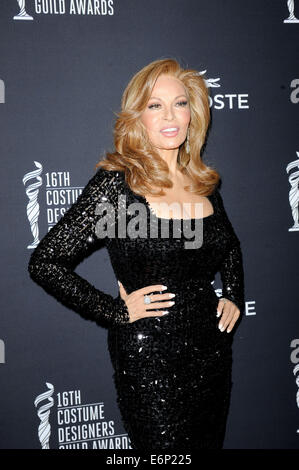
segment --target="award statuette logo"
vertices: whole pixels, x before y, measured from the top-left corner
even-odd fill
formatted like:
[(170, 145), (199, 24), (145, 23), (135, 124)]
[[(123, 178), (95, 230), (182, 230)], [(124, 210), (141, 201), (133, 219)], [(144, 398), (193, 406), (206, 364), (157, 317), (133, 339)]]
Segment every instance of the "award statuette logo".
[(42, 449), (49, 449), (49, 441), (51, 433), (51, 426), (49, 422), (50, 410), (54, 403), (52, 396), (54, 392), (54, 386), (50, 383), (46, 382), (48, 389), (47, 391), (37, 396), (34, 402), (36, 409), (40, 402), (46, 401), (44, 402), (46, 403), (39, 407), (37, 413), (40, 420), (38, 431), (39, 440), (41, 445)]
[(5, 83), (1, 78), (0, 80), (0, 104), (6, 103), (5, 102)]
[[(299, 355), (298, 357), (299, 349), (299, 340), (298, 338), (294, 338), (290, 343), (290, 347), (293, 348), (290, 357), (291, 362), (295, 365), (293, 369), (293, 373), (296, 378), (295, 380), (298, 388), (296, 394), (296, 401), (298, 409), (299, 409)], [(299, 428), (295, 431), (299, 434)]]
[(37, 168), (37, 169), (25, 174), (23, 178), (23, 182), (24, 186), (28, 180), (34, 179), (36, 180), (26, 187), (26, 194), (29, 200), (27, 207), (27, 216), (29, 221), (32, 234), (34, 239), (31, 244), (27, 246), (28, 249), (35, 248), (39, 243), (39, 229), (38, 225), (39, 211), (39, 205), (38, 200), (39, 188), (42, 184), (42, 178), (40, 175), (42, 172), (43, 167), (39, 162), (35, 161), (34, 162)]
[(294, 221), (294, 225), (287, 230), (292, 231), (299, 231), (299, 191), (298, 187), (299, 179), (299, 152), (296, 152), (298, 158), (292, 162), (289, 163), (286, 169), (287, 173), (292, 169), (297, 168), (298, 170), (290, 174), (289, 178), (289, 182), (291, 186), (289, 193), (289, 201), (291, 208)]
[(288, 0), (287, 3), (287, 4), (289, 11), (289, 17), (283, 21), (285, 22), (283, 23), (299, 23), (299, 21), (296, 17), (294, 13), (294, 0)]
[(5, 362), (5, 344), (3, 340), (1, 338), (0, 341), (0, 364), (4, 364)]
[(17, 0), (19, 7), (20, 11), (19, 14), (13, 17), (14, 20), (33, 20), (33, 17), (27, 14), (25, 7), (25, 0)]

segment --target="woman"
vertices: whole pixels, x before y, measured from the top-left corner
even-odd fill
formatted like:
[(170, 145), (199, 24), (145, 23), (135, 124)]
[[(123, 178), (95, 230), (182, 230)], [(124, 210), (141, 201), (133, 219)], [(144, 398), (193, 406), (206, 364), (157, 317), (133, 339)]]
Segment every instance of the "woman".
[[(108, 345), (113, 368), (118, 403), (124, 425), (134, 449), (142, 450), (169, 449), (193, 450), (203, 448), (222, 448), (232, 385), (232, 331), (244, 310), (244, 281), (242, 255), (239, 240), (228, 218), (217, 185), (220, 178), (216, 170), (204, 164), (200, 156), (210, 121), (208, 91), (203, 78), (193, 69), (182, 69), (175, 59), (164, 59), (152, 62), (137, 73), (128, 84), (122, 98), (122, 110), (117, 119), (114, 134), (115, 152), (107, 154), (75, 203), (41, 241), (30, 257), (29, 270), (32, 279), (60, 301), (84, 317), (108, 328)], [(107, 248), (120, 290), (117, 299), (97, 289), (73, 271), (81, 259), (101, 245), (102, 240)], [(218, 298), (211, 284), (217, 271), (221, 273), (223, 298)], [(200, 246), (185, 245), (191, 232), (200, 238)], [(126, 233), (119, 236), (124, 214), (126, 218)]]

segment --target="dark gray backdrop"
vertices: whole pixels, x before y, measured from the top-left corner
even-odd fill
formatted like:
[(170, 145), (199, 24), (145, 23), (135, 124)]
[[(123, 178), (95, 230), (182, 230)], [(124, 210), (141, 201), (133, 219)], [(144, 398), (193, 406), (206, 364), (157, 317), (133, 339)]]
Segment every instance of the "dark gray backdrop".
[[(112, 446), (121, 439), (121, 447), (126, 448), (128, 440), (119, 415), (106, 341), (107, 331), (83, 319), (57, 302), (30, 280), (27, 269), (33, 238), (27, 213), (28, 195), (25, 189), (39, 180), (33, 177), (23, 184), (24, 176), (41, 166), (37, 200), (39, 204), (38, 225), (40, 239), (50, 226), (51, 205), (47, 199), (48, 176), (58, 171), (69, 176), (69, 186), (80, 191), (94, 173), (94, 166), (106, 150), (112, 149), (112, 128), (124, 88), (133, 74), (150, 62), (159, 58), (174, 57), (184, 66), (207, 72), (207, 78), (218, 79), (219, 86), (211, 89), (212, 96), (222, 95), (212, 107), (212, 125), (204, 155), (205, 161), (216, 166), (222, 177), (222, 195), (229, 215), (241, 242), (244, 258), (246, 293), (246, 313), (235, 335), (232, 398), (224, 448), (240, 449), (299, 448), (299, 411), (296, 400), (299, 385), (298, 254), (298, 230), (289, 231), (294, 222), (289, 201), (289, 175), (297, 171), (299, 81), (298, 58), (299, 22), (283, 23), (289, 16), (287, 1), (185, 0), (110, 0), (114, 15), (105, 14), (105, 1), (99, 2), (102, 14), (69, 14), (70, 0), (65, 0), (66, 13), (38, 12), (41, 1), (26, 0), (26, 11), (34, 20), (13, 19), (20, 11), (21, 2), (2, 0), (0, 8), (0, 31), (1, 207), (2, 211), (1, 254), (2, 264), (0, 338), (1, 361), (0, 366), (1, 396), (0, 448), (39, 448), (46, 445), (54, 449), (67, 441), (90, 447), (96, 442)], [(79, 419), (74, 423), (58, 422), (59, 408), (74, 410), (78, 403), (86, 405), (102, 403), (105, 411), (97, 424), (111, 423), (114, 430), (110, 440), (94, 439), (90, 428), (87, 436), (74, 437), (85, 423), (94, 424), (94, 420)], [(118, 289), (107, 252), (104, 248), (95, 253), (77, 268), (78, 272), (100, 289), (116, 297)], [(81, 400), (73, 403), (74, 394), (65, 392), (80, 390)], [(37, 405), (33, 401), (44, 392), (50, 392)], [(294, 0), (295, 14), (299, 19), (299, 0)], [(245, 107), (238, 106), (237, 95), (247, 102)], [(77, 427), (67, 439), (67, 426)], [(219, 276), (215, 280), (215, 289), (222, 288)], [(69, 207), (60, 200), (57, 209)], [(295, 162), (288, 174), (286, 169), (290, 162)], [(43, 5), (60, 3), (48, 0)], [(62, 194), (63, 182), (56, 193)], [(42, 420), (44, 433), (38, 428)]]

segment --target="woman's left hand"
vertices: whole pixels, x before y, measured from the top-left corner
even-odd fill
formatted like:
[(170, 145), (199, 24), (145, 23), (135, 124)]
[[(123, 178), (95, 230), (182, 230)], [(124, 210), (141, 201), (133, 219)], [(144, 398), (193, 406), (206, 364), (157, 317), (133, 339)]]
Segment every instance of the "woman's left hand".
[(223, 332), (226, 328), (227, 326), (227, 334), (231, 331), (234, 326), (240, 315), (240, 311), (236, 305), (231, 301), (225, 298), (220, 298), (217, 308), (217, 317), (221, 316), (220, 321), (218, 325), (219, 329)]

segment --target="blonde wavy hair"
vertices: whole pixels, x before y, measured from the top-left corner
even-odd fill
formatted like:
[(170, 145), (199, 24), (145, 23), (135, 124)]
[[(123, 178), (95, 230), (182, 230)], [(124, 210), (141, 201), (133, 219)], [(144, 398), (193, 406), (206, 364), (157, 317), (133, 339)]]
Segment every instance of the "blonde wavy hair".
[(186, 153), (185, 142), (180, 145), (177, 159), (178, 169), (191, 180), (191, 184), (183, 187), (186, 191), (193, 192), (203, 196), (211, 195), (221, 176), (216, 170), (202, 161), (201, 152), (204, 145), (211, 118), (210, 111), (208, 89), (202, 76), (195, 69), (183, 69), (176, 59), (169, 58), (152, 61), (132, 77), (124, 91), (121, 102), (121, 112), (115, 113), (117, 117), (114, 129), (114, 140), (115, 152), (107, 152), (105, 158), (98, 162), (94, 168), (102, 167), (107, 170), (113, 170), (124, 171), (126, 182), (134, 192), (142, 196), (147, 194), (156, 195), (165, 195), (163, 187), (169, 188), (173, 186), (169, 173), (168, 165), (151, 144), (147, 132), (140, 119), (141, 114), (145, 109), (150, 98), (155, 84), (158, 77), (163, 74), (174, 77), (180, 80), (185, 88), (189, 100), (191, 117), (189, 127), (189, 137), (190, 153)]

